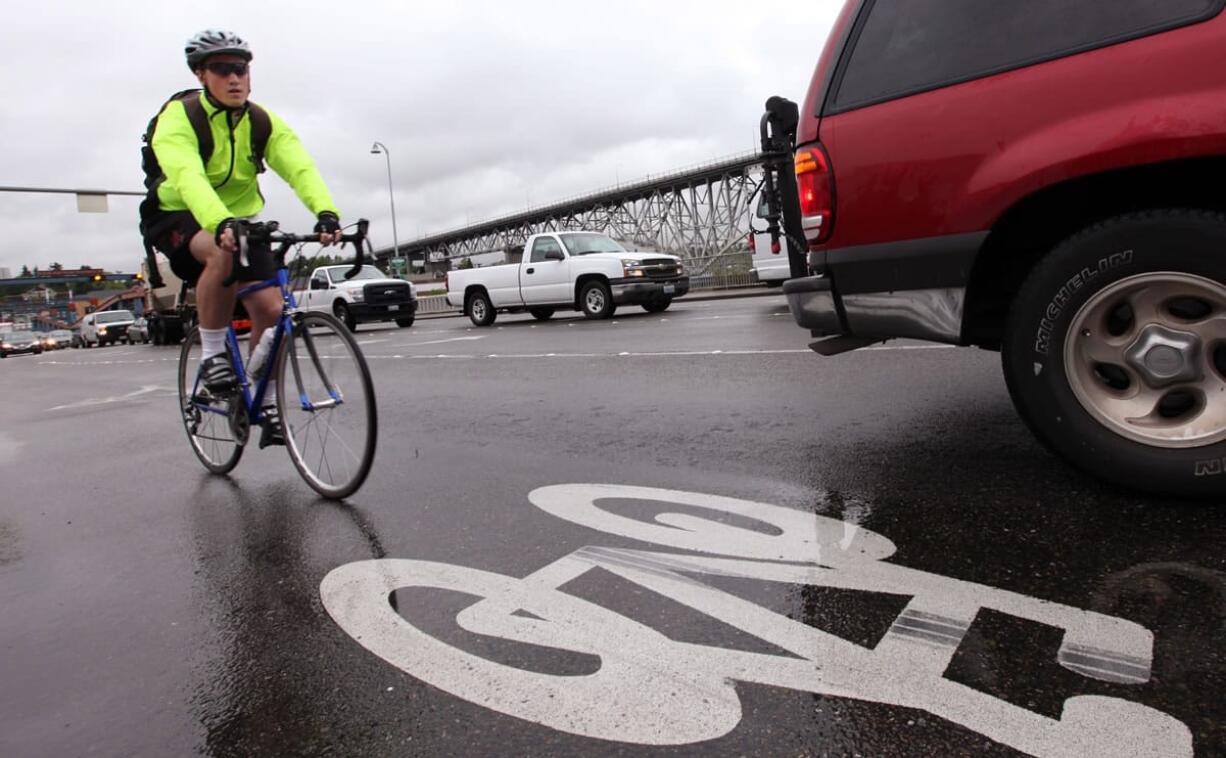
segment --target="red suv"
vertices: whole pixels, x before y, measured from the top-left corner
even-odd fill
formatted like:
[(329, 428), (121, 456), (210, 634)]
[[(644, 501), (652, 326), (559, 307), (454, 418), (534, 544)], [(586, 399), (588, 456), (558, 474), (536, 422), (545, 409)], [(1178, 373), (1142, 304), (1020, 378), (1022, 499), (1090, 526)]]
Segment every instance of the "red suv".
[(799, 113), (786, 101), (773, 97), (764, 120), (796, 180), (769, 184), (787, 236), (808, 252), (808, 276), (791, 280), (784, 287), (794, 319), (820, 338), (812, 348), (828, 355), (889, 338), (906, 337), (1001, 350), (1007, 384), (1017, 409), (1040, 439), (1075, 464), (1106, 479), (1155, 492), (1220, 497), (1226, 494), (1226, 69), (1221, 62), (1226, 46), (1226, 0), (1154, 0), (985, 2), (978, 0), (849, 0), (835, 24)]

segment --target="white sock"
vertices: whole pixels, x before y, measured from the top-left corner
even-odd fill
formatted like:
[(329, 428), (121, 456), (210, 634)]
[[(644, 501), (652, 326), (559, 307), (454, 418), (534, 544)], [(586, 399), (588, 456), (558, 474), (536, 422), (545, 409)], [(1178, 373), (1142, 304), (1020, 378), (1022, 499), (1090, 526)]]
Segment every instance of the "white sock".
[(277, 394), (275, 381), (270, 380), (267, 386), (263, 400), (263, 407), (276, 406), (277, 402)]
[(202, 349), (202, 360), (225, 353), (226, 349), (226, 329), (210, 329), (200, 328), (199, 331), (201, 339)]

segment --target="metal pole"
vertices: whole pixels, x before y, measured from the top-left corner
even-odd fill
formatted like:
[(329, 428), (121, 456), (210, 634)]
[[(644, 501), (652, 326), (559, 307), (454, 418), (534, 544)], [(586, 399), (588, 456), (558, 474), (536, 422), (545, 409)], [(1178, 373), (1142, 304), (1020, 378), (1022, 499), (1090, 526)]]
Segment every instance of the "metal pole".
[[(397, 230), (395, 205), (394, 202), (394, 193), (390, 160), (390, 152), (387, 147), (380, 142), (375, 141), (370, 152), (375, 153), (382, 151), (386, 159), (390, 202), (392, 218), (394, 251), (392, 257), (399, 257), (398, 235)], [(407, 274), (411, 274), (411, 260), (407, 260)]]

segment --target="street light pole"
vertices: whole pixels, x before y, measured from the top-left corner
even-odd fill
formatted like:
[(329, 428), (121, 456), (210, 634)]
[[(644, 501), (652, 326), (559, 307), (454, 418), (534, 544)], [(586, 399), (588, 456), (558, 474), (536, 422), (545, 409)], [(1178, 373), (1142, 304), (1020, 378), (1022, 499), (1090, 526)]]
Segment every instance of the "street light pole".
[[(384, 153), (386, 160), (392, 220), (394, 249), (393, 257), (399, 257), (399, 250), (396, 220), (396, 216), (390, 159), (390, 152), (387, 147), (380, 142), (375, 141), (370, 151), (373, 154)], [(408, 261), (408, 265), (409, 273), (411, 273), (411, 261)]]

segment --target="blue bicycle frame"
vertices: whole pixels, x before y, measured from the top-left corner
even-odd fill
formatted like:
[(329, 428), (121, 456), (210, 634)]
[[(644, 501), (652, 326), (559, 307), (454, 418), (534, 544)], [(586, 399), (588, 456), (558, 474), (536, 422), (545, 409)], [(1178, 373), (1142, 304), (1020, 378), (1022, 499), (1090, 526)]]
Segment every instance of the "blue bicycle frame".
[[(263, 421), (263, 400), (267, 390), (268, 382), (274, 378), (273, 370), (266, 370), (254, 388), (254, 393), (245, 367), (236, 333), (231, 325), (227, 330), (226, 338), (232, 365), (239, 383), (244, 409), (252, 426)], [(288, 269), (279, 268), (275, 277), (241, 289), (238, 293), (238, 298), (243, 299), (257, 291), (276, 286), (280, 288), (282, 299), (282, 310), (280, 318), (274, 328), (274, 336), (266, 362), (270, 368), (278, 356), (282, 340), (293, 328), (291, 313), (298, 306), (288, 285)], [(225, 416), (229, 416), (230, 410), (192, 399), (193, 404), (202, 410)], [(315, 408), (305, 394), (300, 392), (300, 398), (304, 410), (311, 410)], [(343, 402), (336, 391), (325, 377), (329, 392), (336, 404)], [(198, 397), (201, 380), (198, 372), (192, 394), (193, 399)]]

